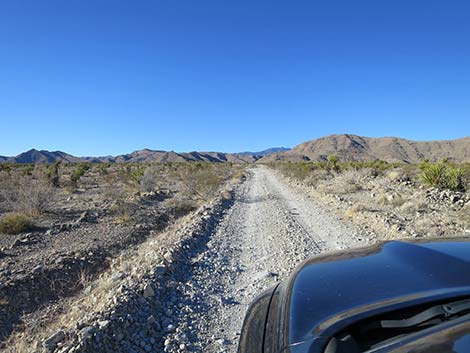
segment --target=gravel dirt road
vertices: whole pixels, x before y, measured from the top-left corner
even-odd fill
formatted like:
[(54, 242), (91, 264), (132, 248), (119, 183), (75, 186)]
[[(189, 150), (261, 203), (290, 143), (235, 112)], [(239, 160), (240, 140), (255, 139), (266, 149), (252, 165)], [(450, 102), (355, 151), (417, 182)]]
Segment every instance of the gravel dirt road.
[(238, 189), (233, 206), (226, 211), (215, 230), (196, 246), (175, 275), (175, 279), (180, 283), (172, 301), (177, 302), (180, 309), (176, 316), (175, 325), (170, 328), (165, 340), (165, 351), (170, 352), (190, 351), (203, 352), (235, 352), (242, 323), (247, 307), (257, 294), (288, 276), (297, 265), (308, 257), (327, 251), (349, 248), (367, 244), (366, 238), (352, 229), (348, 224), (329, 213), (312, 199), (290, 187), (275, 171), (263, 166), (259, 166), (250, 170), (247, 180)]

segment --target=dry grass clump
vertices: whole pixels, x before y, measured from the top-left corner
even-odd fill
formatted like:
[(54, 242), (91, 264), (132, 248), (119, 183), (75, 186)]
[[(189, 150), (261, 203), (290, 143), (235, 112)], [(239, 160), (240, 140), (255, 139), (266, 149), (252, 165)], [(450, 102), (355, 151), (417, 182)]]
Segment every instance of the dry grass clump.
[(31, 219), (27, 216), (23, 214), (19, 213), (15, 213), (11, 212), (13, 213), (8, 213), (3, 215), (0, 219), (0, 233), (12, 235), (19, 234), (27, 231), (31, 229), (33, 225)]

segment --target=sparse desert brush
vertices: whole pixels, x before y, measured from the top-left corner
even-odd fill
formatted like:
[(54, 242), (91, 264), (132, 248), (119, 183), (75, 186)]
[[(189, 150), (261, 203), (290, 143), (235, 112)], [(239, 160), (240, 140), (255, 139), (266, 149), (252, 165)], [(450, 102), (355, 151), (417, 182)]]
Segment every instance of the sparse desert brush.
[(99, 175), (107, 175), (109, 173), (109, 169), (111, 165), (112, 164), (105, 162), (101, 162), (103, 163), (99, 163), (97, 167)]
[(31, 216), (36, 216), (42, 213), (48, 209), (55, 195), (51, 186), (44, 175), (39, 169), (35, 169), (32, 175), (26, 175), (15, 178), (10, 178), (2, 190), (0, 190), (1, 196), (5, 203), (8, 210), (22, 213)]
[(232, 179), (236, 181), (240, 181), (244, 179), (246, 176), (245, 172), (242, 168), (242, 170), (236, 170), (232, 175)]
[(379, 203), (383, 205), (387, 205), (395, 207), (399, 207), (403, 205), (406, 201), (406, 200), (400, 193), (396, 192), (382, 192), (378, 195), (377, 199)]
[(334, 155), (329, 155), (327, 158), (328, 163), (327, 166), (330, 169), (336, 172), (339, 172), (339, 167), (338, 165), (339, 161), (340, 161), (338, 156)]
[(352, 169), (357, 170), (366, 169), (371, 171), (371, 176), (376, 176), (383, 175), (385, 171), (386, 171), (392, 168), (395, 168), (400, 164), (396, 163), (391, 163), (381, 160), (375, 160), (371, 161), (355, 161), (345, 162), (342, 168), (345, 169)]
[(342, 194), (346, 194), (355, 192), (361, 190), (367, 179), (368, 175), (368, 170), (347, 170), (340, 174), (333, 179), (330, 188), (330, 193)]
[(187, 163), (178, 167), (174, 173), (174, 175), (182, 187), (182, 191), (188, 198), (202, 201), (206, 201), (211, 198), (221, 185), (224, 180), (217, 166), (215, 166), (209, 163), (202, 163), (198, 162), (196, 163)]
[(35, 165), (33, 164), (24, 164), (26, 165), (21, 165), (21, 174), (24, 176), (30, 176), (32, 175), (35, 168)]
[(70, 178), (72, 185), (76, 187), (78, 182), (83, 175), (91, 168), (91, 164), (87, 163), (81, 163), (73, 170)]
[(164, 173), (164, 165), (150, 165), (145, 168), (139, 182), (141, 191), (155, 191), (164, 186), (165, 182), (163, 175)]
[(119, 223), (127, 223), (131, 222), (135, 213), (137, 208), (136, 204), (133, 203), (129, 201), (120, 199), (110, 208), (110, 212), (116, 217), (116, 221)]
[(465, 172), (463, 168), (441, 161), (442, 162), (433, 163), (425, 162), (420, 165), (421, 173), (421, 179), (423, 183), (427, 186), (442, 189), (448, 189), (456, 191), (464, 191), (465, 186), (464, 183)]
[(298, 162), (293, 162), (289, 161), (287, 162), (280, 162), (274, 164), (275, 168), (279, 170), (287, 176), (300, 180), (304, 180), (309, 176), (310, 176), (313, 171), (319, 168), (325, 168), (327, 164), (326, 162), (316, 163), (318, 162), (304, 162), (306, 161)]
[(145, 168), (140, 166), (138, 166), (130, 171), (130, 176), (131, 180), (136, 184), (134, 185), (139, 185), (142, 178), (144, 174)]
[(329, 171), (325, 169), (319, 169), (312, 171), (309, 176), (305, 179), (304, 183), (310, 186), (318, 186), (319, 182), (322, 181), (328, 180), (333, 178), (333, 174)]
[(5, 172), (9, 173), (14, 169), (14, 165), (10, 163), (0, 163), (0, 172)]
[(53, 164), (47, 166), (45, 172), (47, 178), (50, 185), (54, 187), (59, 187), (59, 169), (62, 161), (58, 161)]
[(13, 213), (8, 213), (0, 217), (0, 233), (13, 235), (21, 233), (30, 230), (32, 226), (32, 222), (29, 217), (21, 213), (11, 212)]
[(185, 215), (197, 209), (198, 205), (197, 204), (194, 200), (190, 200), (181, 198), (173, 198), (168, 201), (168, 206), (171, 210), (172, 214), (173, 214), (177, 217), (180, 217)]

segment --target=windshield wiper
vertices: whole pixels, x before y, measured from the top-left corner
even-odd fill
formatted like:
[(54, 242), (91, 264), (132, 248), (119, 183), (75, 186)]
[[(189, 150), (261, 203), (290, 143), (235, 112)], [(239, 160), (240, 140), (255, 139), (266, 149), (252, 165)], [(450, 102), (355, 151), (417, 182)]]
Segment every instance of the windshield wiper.
[(427, 309), (406, 319), (390, 320), (381, 320), (380, 323), (381, 328), (387, 329), (402, 328), (410, 328), (419, 326), (428, 322), (433, 319), (439, 318), (445, 321), (462, 315), (465, 313), (470, 312), (470, 299), (467, 299), (459, 301), (438, 305)]

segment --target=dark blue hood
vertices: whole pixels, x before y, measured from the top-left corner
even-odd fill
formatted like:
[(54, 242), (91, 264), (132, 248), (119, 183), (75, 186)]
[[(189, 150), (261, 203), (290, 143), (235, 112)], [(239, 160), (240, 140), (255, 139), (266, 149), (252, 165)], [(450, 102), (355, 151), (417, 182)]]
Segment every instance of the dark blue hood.
[(405, 242), (393, 241), (371, 247), (317, 257), (305, 262), (293, 275), (289, 284), (289, 343), (294, 345), (304, 341), (315, 340), (319, 342), (345, 327), (365, 317), (411, 305), (453, 297), (470, 295), (470, 243), (463, 239), (441, 241)]

